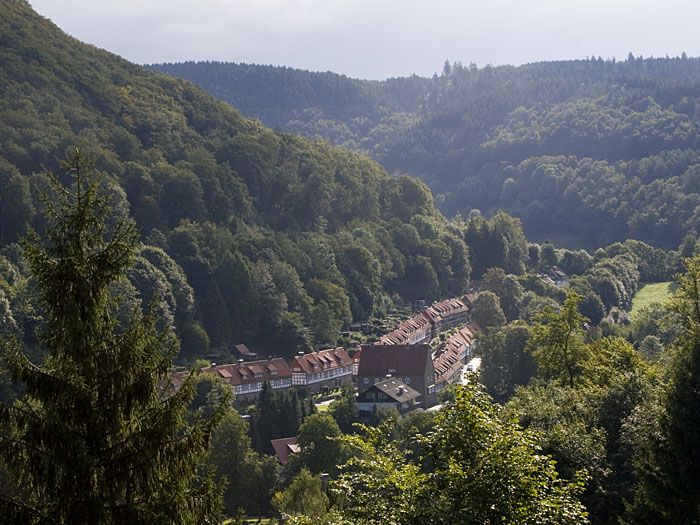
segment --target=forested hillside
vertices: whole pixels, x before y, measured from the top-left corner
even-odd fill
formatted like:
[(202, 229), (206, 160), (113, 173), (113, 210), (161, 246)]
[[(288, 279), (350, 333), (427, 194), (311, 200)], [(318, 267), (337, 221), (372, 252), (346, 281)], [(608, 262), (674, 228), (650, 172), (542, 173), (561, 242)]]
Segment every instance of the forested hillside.
[(47, 169), (61, 176), (57, 161), (76, 145), (92, 156), (117, 214), (135, 218), (143, 242), (124, 294), (137, 304), (158, 296), (163, 319), (174, 322), (182, 342), (181, 359), (188, 360), (210, 348), (225, 349), (242, 342), (280, 354), (293, 354), (316, 343), (334, 344), (339, 330), (354, 320), (365, 320), (403, 302), (457, 295), (464, 291), (470, 274), (467, 247), (460, 233), (434, 209), (431, 193), (420, 181), (407, 177), (391, 178), (378, 164), (364, 156), (265, 128), (189, 83), (149, 71), (67, 36), (20, 0), (11, 0), (0, 5), (0, 184), (1, 300), (5, 331), (15, 332), (31, 344), (39, 312), (31, 305), (31, 285), (15, 242), (31, 227), (41, 233), (45, 226), (40, 195), (49, 189)]
[(598, 59), (483, 68), (446, 63), (440, 76), (389, 79), (381, 82), (355, 80), (330, 73), (313, 73), (284, 68), (220, 63), (164, 64), (150, 67), (191, 80), (239, 109), (247, 116), (260, 118), (265, 124), (365, 152), (380, 162), (390, 173), (406, 173), (419, 177), (431, 188), (439, 208), (447, 217), (479, 211), (489, 215), (501, 209), (522, 219), (526, 234), (534, 240), (556, 239), (566, 246), (592, 248), (633, 237), (667, 249), (676, 247), (685, 233), (700, 230), (698, 136), (696, 105), (700, 97), (700, 59), (686, 57), (647, 59), (630, 55), (625, 62)]
[[(233, 88), (233, 107), (188, 82), (142, 68), (69, 37), (21, 0), (4, 0), (0, 5), (0, 511), (7, 522), (108, 523), (155, 522), (182, 523), (224, 522), (218, 507), (238, 522), (253, 515), (296, 523), (573, 523), (698, 523), (700, 453), (692, 446), (700, 432), (700, 242), (697, 238), (700, 194), (696, 104), (700, 93), (700, 60), (686, 58), (613, 62), (597, 60), (495, 68), (445, 64), (442, 76), (369, 82), (277, 68), (207, 64), (201, 67), (223, 94)], [(233, 346), (241, 342), (260, 355), (288, 357), (318, 345), (359, 346), (346, 333), (353, 321), (368, 321), (366, 343), (389, 331), (415, 300), (462, 297), (459, 318), (480, 333), (451, 365), (478, 355), (480, 366), (439, 372), (434, 364), (459, 327), (448, 309), (449, 328), (425, 343), (426, 370), (420, 381), (397, 377), (398, 384), (434, 388), (442, 407), (433, 411), (407, 401), (405, 420), (390, 403), (362, 415), (370, 425), (362, 427), (353, 384), (330, 394), (326, 365), (313, 370), (320, 395), (336, 399), (317, 405), (311, 383), (284, 382), (273, 363), (265, 382), (259, 360), (243, 378), (261, 386), (255, 404), (236, 409), (232, 401), (232, 382), (201, 370), (207, 358), (231, 363)], [(283, 467), (271, 455), (272, 439), (295, 436), (298, 447)], [(392, 172), (360, 153), (287, 133), (301, 131), (370, 153)], [(638, 289), (649, 282), (666, 291), (639, 308)], [(435, 192), (450, 221), (435, 207), (429, 186), (404, 172), (421, 176)], [(556, 242), (529, 243), (525, 232), (548, 237)], [(596, 251), (562, 247), (561, 239)], [(191, 370), (174, 374), (173, 359)]]

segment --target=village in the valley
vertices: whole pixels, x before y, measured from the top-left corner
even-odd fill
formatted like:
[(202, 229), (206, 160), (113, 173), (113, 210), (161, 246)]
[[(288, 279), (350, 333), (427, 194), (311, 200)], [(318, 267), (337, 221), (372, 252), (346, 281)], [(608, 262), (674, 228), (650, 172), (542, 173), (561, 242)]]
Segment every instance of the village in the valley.
[[(424, 308), (373, 343), (359, 345), (349, 351), (340, 347), (299, 354), (289, 361), (281, 357), (260, 358), (243, 344), (235, 346), (239, 358), (236, 363), (216, 364), (200, 369), (202, 374), (213, 374), (225, 380), (234, 389), (236, 405), (240, 407), (255, 402), (266, 381), (274, 392), (295, 389), (311, 394), (331, 391), (352, 382), (356, 387), (356, 405), (361, 416), (369, 414), (376, 408), (394, 408), (402, 415), (414, 410), (432, 408), (438, 404), (438, 393), (448, 385), (462, 380), (463, 372), (474, 369), (479, 360), (470, 361), (479, 328), (470, 315), (471, 302), (477, 294), (469, 294), (461, 299), (457, 298), (436, 302)], [(179, 372), (173, 375), (173, 385), (177, 388), (187, 376), (189, 372)]]

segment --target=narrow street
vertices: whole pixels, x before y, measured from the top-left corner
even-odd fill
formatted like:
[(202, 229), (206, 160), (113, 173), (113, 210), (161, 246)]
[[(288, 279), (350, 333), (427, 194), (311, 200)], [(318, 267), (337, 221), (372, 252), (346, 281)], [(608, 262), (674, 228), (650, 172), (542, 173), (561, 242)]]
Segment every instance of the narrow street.
[(469, 381), (469, 377), (470, 373), (478, 371), (480, 367), (481, 363), (481, 357), (474, 357), (468, 362), (462, 370), (461, 380), (461, 384), (466, 385)]

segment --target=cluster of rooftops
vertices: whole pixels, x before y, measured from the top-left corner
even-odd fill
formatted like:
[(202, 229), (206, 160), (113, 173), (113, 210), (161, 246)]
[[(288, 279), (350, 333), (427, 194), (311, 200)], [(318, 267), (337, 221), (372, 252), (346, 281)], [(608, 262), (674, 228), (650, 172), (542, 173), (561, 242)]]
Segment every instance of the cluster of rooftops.
[[(453, 381), (469, 354), (478, 328), (474, 323), (469, 323), (469, 298), (437, 302), (405, 321), (375, 344), (363, 345), (351, 358), (344, 348), (338, 347), (298, 355), (289, 361), (281, 357), (252, 361), (241, 359), (236, 363), (214, 365), (200, 369), (202, 373), (217, 375), (234, 387), (237, 402), (250, 402), (256, 397), (266, 380), (275, 389), (303, 387), (312, 392), (318, 391), (325, 386), (338, 386), (356, 379), (361, 394), (368, 387), (386, 380), (389, 375), (401, 382), (402, 395), (416, 391), (423, 397), (423, 403), (429, 406), (434, 395), (446, 384)], [(458, 325), (462, 327), (441, 343), (433, 353), (428, 344), (420, 344), (431, 339), (441, 331)], [(172, 377), (173, 387), (178, 388), (187, 376), (188, 372), (177, 372)], [(243, 345), (236, 345), (240, 357), (249, 359), (256, 356)]]
[(418, 314), (403, 322), (393, 331), (381, 337), (379, 342), (383, 344), (416, 344), (434, 338), (438, 331), (463, 322), (469, 317), (469, 307), (461, 299), (451, 299), (434, 303)]

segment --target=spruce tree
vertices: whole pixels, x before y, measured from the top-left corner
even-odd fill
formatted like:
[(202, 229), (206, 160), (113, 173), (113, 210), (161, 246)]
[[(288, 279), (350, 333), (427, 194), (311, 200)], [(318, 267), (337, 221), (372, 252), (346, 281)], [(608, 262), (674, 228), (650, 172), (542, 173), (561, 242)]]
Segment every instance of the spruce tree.
[(700, 256), (684, 260), (686, 273), (678, 278), (678, 288), (670, 305), (677, 315), (681, 330), (675, 342), (672, 356), (668, 368), (669, 381), (662, 393), (660, 406), (653, 407), (652, 418), (638, 438), (636, 464), (638, 484), (635, 500), (628, 510), (632, 523), (700, 523), (700, 448), (696, 445), (700, 434)]
[(277, 427), (280, 411), (277, 397), (268, 381), (264, 381), (262, 387), (261, 391), (256, 401), (253, 421), (255, 426), (253, 431), (254, 439), (254, 445), (257, 451), (261, 453), (273, 455), (275, 452), (270, 441), (280, 437)]
[(138, 235), (131, 221), (111, 219), (108, 197), (100, 196), (90, 163), (78, 148), (63, 165), (75, 181), (69, 189), (53, 178), (56, 196), (55, 203), (45, 197), (49, 227), (43, 241), (34, 233), (23, 244), (25, 256), (38, 284), (46, 319), (41, 338), (48, 355), (40, 367), (30, 362), (16, 341), (2, 341), (3, 359), (14, 379), (26, 385), (26, 397), (13, 405), (0, 405), (0, 458), (18, 489), (12, 494), (0, 494), (0, 514), (7, 523), (204, 523), (218, 520), (222, 493), (209, 476), (197, 474), (213, 429), (219, 420), (218, 415), (186, 426), (184, 417), (194, 389), (189, 381), (175, 392), (167, 380), (177, 343), (170, 330), (158, 331), (152, 312), (135, 311), (122, 327), (113, 315), (120, 298), (110, 295), (110, 285), (122, 279), (133, 257)]

